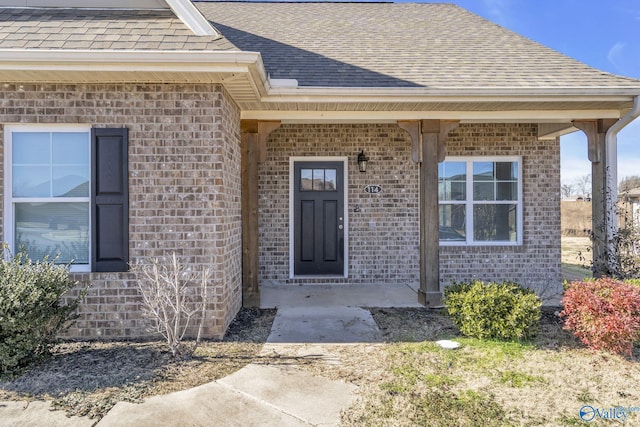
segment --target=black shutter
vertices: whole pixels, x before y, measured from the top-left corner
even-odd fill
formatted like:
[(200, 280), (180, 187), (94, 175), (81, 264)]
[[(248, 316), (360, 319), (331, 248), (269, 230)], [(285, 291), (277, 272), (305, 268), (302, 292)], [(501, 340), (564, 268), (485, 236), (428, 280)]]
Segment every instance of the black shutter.
[(129, 235), (128, 230), (128, 128), (93, 128), (92, 133), (92, 200), (91, 207), (92, 241), (91, 255), (92, 271), (97, 272), (120, 272), (128, 270)]

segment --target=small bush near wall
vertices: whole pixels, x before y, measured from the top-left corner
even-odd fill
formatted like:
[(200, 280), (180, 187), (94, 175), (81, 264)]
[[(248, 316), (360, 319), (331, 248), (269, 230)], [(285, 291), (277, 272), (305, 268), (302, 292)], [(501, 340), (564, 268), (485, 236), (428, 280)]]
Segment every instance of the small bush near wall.
[(68, 266), (57, 265), (51, 260), (34, 262), (24, 254), (20, 253), (16, 255), (11, 254), (0, 259), (0, 363), (1, 367), (0, 376), (16, 374), (29, 365), (47, 356), (57, 336), (73, 318), (78, 305), (84, 293), (63, 307), (59, 302), (61, 297), (77, 284), (69, 278)]
[(448, 312), (454, 322), (464, 335), (481, 339), (491, 338), (509, 340), (521, 340), (530, 338), (537, 334), (541, 312), (541, 302), (538, 296), (531, 290), (514, 283), (486, 283), (479, 281), (474, 281), (467, 283), (455, 283), (445, 289), (445, 303)]
[(636, 285), (609, 278), (602, 278), (596, 280), (578, 281), (572, 282), (567, 285), (563, 298), (564, 310), (560, 313), (565, 319), (565, 329), (572, 331), (585, 345), (594, 350), (602, 350), (631, 356), (634, 342), (640, 340), (640, 288)]

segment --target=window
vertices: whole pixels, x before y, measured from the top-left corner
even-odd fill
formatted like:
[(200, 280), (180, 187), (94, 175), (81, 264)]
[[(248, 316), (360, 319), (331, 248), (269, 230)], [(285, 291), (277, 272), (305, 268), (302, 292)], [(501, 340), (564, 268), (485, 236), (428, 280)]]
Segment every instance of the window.
[(517, 157), (473, 158), (458, 158), (452, 157), (439, 164), (438, 169), (439, 213), (439, 234), (441, 244), (458, 245), (515, 245), (522, 243), (522, 198), (521, 159)]
[(5, 141), (7, 166), (6, 203), (6, 237), (14, 251), (25, 250), (31, 259), (42, 259), (47, 255), (52, 258), (57, 256), (60, 263), (72, 263), (79, 270), (88, 270), (90, 252), (90, 144), (90, 128), (83, 126), (55, 126), (50, 128), (17, 126), (7, 128)]
[(337, 191), (337, 185), (336, 180), (337, 174), (336, 169), (300, 169), (300, 191)]
[(87, 125), (5, 125), (5, 140), (4, 237), (14, 252), (25, 251), (31, 259), (38, 260), (48, 256), (60, 263), (71, 263), (72, 271), (126, 271), (128, 256), (128, 235), (127, 133), (126, 129), (92, 129)]

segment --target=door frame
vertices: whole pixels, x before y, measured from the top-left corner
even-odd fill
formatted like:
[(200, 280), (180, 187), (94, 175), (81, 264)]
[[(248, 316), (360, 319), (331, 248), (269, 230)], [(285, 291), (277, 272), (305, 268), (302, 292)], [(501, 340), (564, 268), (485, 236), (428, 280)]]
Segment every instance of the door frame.
[(348, 157), (344, 156), (336, 156), (332, 157), (326, 156), (293, 156), (289, 158), (289, 255), (289, 278), (292, 279), (296, 277), (305, 278), (320, 278), (333, 277), (329, 275), (312, 276), (312, 275), (295, 276), (294, 267), (294, 223), (295, 219), (294, 210), (294, 188), (295, 178), (294, 167), (295, 163), (306, 162), (343, 162), (343, 168), (344, 226), (344, 268), (343, 275), (338, 277), (348, 278), (349, 253), (348, 234), (349, 227), (348, 204)]

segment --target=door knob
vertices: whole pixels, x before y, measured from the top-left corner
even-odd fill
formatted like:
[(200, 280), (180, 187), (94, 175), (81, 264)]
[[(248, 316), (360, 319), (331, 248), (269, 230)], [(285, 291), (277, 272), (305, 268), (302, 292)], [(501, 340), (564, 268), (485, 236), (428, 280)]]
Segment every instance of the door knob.
[(345, 227), (341, 224), (339, 226), (338, 224), (338, 229), (341, 230)]

